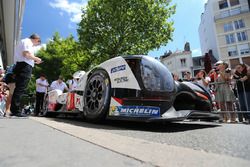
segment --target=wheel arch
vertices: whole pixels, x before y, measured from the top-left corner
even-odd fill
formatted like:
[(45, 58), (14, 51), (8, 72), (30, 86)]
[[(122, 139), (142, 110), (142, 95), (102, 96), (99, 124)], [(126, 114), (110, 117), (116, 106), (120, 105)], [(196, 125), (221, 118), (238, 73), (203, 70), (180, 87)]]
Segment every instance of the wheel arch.
[(180, 91), (182, 92), (178, 92), (175, 97), (173, 105), (176, 110), (176, 111), (181, 110), (188, 110), (192, 109), (191, 110), (195, 109), (196, 99), (195, 95), (192, 93), (188, 91)]
[(91, 76), (92, 74), (99, 70), (100, 70), (106, 73), (110, 82), (112, 88), (112, 82), (110, 78), (111, 78), (110, 75), (105, 68), (100, 67), (96, 67), (90, 71), (87, 75), (87, 82), (88, 80)]

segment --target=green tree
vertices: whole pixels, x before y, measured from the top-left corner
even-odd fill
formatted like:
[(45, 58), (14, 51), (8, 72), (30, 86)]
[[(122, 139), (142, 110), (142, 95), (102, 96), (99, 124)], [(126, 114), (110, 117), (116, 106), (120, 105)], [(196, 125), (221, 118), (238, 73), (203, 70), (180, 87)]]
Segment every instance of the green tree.
[(60, 36), (58, 32), (56, 32), (53, 36), (52, 40), (47, 43), (46, 48), (47, 49), (42, 49), (38, 52), (38, 56), (44, 61), (43, 63), (35, 66), (34, 75), (37, 79), (41, 73), (44, 73), (47, 77), (49, 82), (53, 82), (52, 81), (57, 79), (59, 75), (61, 75), (66, 79), (68, 79), (75, 72), (79, 70), (83, 70), (87, 69), (90, 65), (91, 64), (89, 61), (89, 56), (79, 48), (79, 43), (77, 43), (72, 35), (64, 39)]
[(170, 39), (171, 41), (172, 34), (174, 30), (172, 21), (167, 20), (175, 13), (175, 5), (171, 6), (170, 5), (171, 0), (95, 0), (89, 0), (87, 8), (82, 14), (82, 18), (78, 30), (80, 46), (91, 55), (97, 62), (120, 55), (129, 54), (147, 54), (151, 50), (167, 44)]

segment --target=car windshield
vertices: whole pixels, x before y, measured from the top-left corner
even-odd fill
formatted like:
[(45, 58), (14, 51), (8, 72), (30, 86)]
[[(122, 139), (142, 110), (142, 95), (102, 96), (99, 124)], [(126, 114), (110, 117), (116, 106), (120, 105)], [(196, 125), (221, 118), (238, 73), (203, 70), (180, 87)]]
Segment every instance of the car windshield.
[(141, 75), (143, 82), (145, 88), (150, 91), (164, 91), (170, 92), (174, 90), (174, 83), (173, 78), (171, 74), (167, 68), (162, 63), (157, 60), (153, 58), (148, 56), (144, 56), (141, 61)]

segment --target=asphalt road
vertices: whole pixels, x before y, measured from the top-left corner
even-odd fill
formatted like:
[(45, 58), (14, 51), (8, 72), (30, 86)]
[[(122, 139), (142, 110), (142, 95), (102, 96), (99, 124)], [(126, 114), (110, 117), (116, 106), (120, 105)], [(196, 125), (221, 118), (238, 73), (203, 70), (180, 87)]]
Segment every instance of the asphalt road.
[[(39, 166), (58, 166), (56, 165), (65, 166), (154, 166), (217, 166), (236, 166), (238, 167), (249, 166), (250, 162), (250, 125), (240, 124), (223, 124), (200, 122), (182, 122), (165, 124), (159, 123), (142, 123), (118, 121), (107, 121), (101, 124), (97, 124), (87, 123), (77, 118), (49, 118), (30, 117), (32, 118), (21, 120), (0, 120), (0, 128), (1, 136), (0, 141), (1, 149), (0, 166), (23, 166), (20, 162), (26, 162), (30, 159), (29, 167), (35, 164)], [(24, 145), (19, 146), (20, 140)], [(8, 161), (14, 158), (14, 162)]]
[(87, 123), (80, 119), (75, 119), (62, 117), (55, 120), (66, 123), (74, 124), (79, 126), (95, 128), (103, 131), (124, 136), (141, 139), (149, 141), (188, 148), (224, 155), (241, 158), (246, 160), (250, 160), (250, 125), (242, 124), (243, 123), (235, 124), (223, 124), (211, 122), (201, 122), (197, 121), (192, 122), (190, 121), (171, 123), (143, 123), (123, 121), (107, 121), (99, 125), (95, 124)]
[(221, 154), (242, 158), (250, 161), (250, 125), (242, 124), (224, 124), (201, 122), (184, 122), (164, 124), (147, 124), (143, 123), (123, 122), (109, 122), (108, 125), (104, 126), (103, 130), (113, 133), (125, 136), (129, 136), (134, 138), (138, 138), (154, 142), (161, 143), (178, 146), (190, 148), (197, 150), (203, 150), (207, 152), (211, 152)]

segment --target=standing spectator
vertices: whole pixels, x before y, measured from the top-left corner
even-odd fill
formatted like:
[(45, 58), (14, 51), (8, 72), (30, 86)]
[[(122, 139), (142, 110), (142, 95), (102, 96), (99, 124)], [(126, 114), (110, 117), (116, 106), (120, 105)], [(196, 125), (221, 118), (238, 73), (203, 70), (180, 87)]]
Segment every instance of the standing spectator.
[(15, 59), (16, 65), (14, 71), (16, 82), (16, 86), (13, 95), (11, 105), (11, 111), (10, 115), (13, 116), (22, 117), (26, 117), (26, 115), (20, 113), (20, 103), (21, 97), (23, 94), (28, 84), (31, 77), (32, 71), (33, 66), (34, 68), (34, 64), (39, 64), (43, 61), (40, 58), (35, 56), (34, 53), (35, 46), (39, 45), (40, 43), (40, 39), (39, 35), (35, 34), (33, 34), (28, 38), (22, 39), (17, 45), (16, 47), (14, 59)]
[[(228, 71), (227, 72), (228, 64), (224, 62), (221, 62), (218, 66), (218, 76), (216, 80), (216, 100), (218, 103), (222, 113), (222, 117), (224, 123), (225, 122), (231, 121), (233, 124), (236, 120), (236, 116), (234, 112), (233, 111), (233, 101), (235, 101), (235, 97), (232, 90), (230, 86), (231, 77), (231, 73), (232, 72)], [(229, 116), (230, 114), (230, 118)]]
[(69, 86), (69, 91), (71, 91), (75, 90), (76, 86), (77, 88), (79, 78), (73, 77), (73, 78), (67, 81), (67, 82)]
[(196, 80), (198, 84), (208, 90), (209, 90), (209, 83), (211, 80), (209, 76), (207, 76), (206, 72), (204, 70), (200, 70), (197, 74), (196, 76)]
[[(250, 110), (250, 79), (248, 75), (247, 74), (247, 69), (246, 65), (242, 64), (240, 64), (236, 66), (234, 75), (233, 76), (234, 79), (236, 79), (237, 93), (239, 99), (240, 105), (240, 110), (244, 112), (249, 112)], [(249, 118), (250, 120), (249, 114), (245, 113), (241, 114), (240, 112), (238, 115), (238, 117), (240, 122), (243, 122), (243, 118), (244, 118), (246, 122), (250, 123), (249, 122)], [(242, 119), (242, 115), (243, 117)]]
[(10, 108), (13, 94), (15, 87), (15, 75), (13, 73), (14, 67), (15, 69), (15, 64), (12, 65), (7, 67), (5, 76), (4, 76), (3, 80), (8, 86), (9, 90), (7, 94), (6, 105), (6, 114), (4, 115), (8, 116), (10, 113)]
[[(216, 69), (212, 69), (208, 74), (208, 75), (210, 78), (210, 82), (214, 82), (217, 77), (218, 73), (217, 75), (217, 70)], [(216, 66), (216, 68), (217, 68), (217, 67)]]
[(68, 88), (66, 84), (65, 83), (64, 81), (63, 83), (63, 77), (62, 76), (58, 76), (60, 77), (55, 81), (52, 82), (51, 85), (52, 90), (56, 90), (54, 89), (61, 90), (63, 93), (65, 89), (67, 92), (68, 90)]
[(187, 70), (184, 74), (183, 82), (184, 81), (192, 81), (193, 80), (190, 72), (188, 71)]
[(40, 114), (40, 110), (42, 109), (44, 98), (44, 96), (47, 90), (48, 85), (49, 85), (46, 79), (46, 77), (43, 73), (42, 75), (41, 73), (40, 78), (39, 77), (36, 81), (36, 101), (35, 116), (36, 116)]

